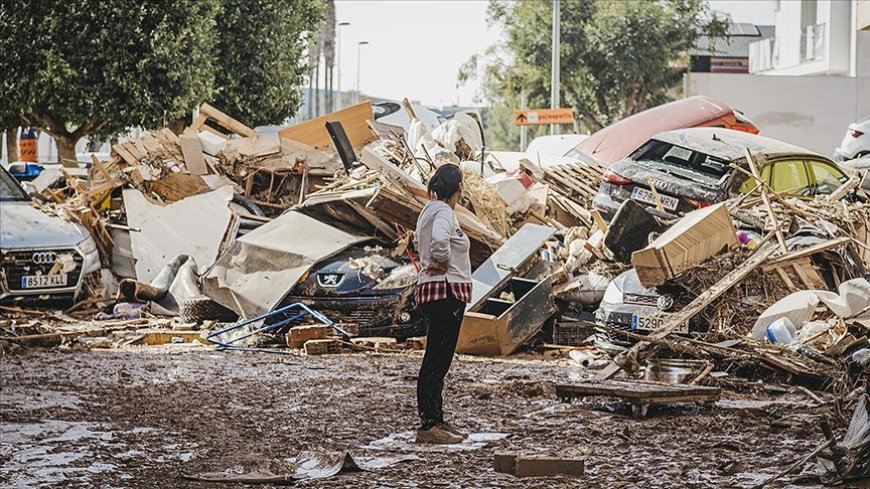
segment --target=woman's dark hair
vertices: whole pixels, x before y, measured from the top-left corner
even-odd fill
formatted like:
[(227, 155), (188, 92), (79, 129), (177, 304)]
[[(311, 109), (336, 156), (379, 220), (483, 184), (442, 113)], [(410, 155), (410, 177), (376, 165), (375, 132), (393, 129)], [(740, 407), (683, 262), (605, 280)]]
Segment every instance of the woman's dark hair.
[(448, 199), (458, 191), (463, 179), (463, 175), (459, 166), (451, 163), (445, 163), (436, 170), (429, 181), (427, 189), (430, 195), (440, 200), (444, 200)]

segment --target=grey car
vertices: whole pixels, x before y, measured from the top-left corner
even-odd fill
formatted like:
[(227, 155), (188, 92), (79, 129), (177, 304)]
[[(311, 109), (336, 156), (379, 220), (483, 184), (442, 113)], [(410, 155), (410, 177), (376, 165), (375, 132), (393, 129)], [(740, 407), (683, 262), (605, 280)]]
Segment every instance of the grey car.
[(99, 255), (95, 243), (83, 227), (48, 214), (33, 206), (31, 199), (18, 183), (4, 168), (0, 167), (0, 301), (6, 303), (16, 300), (71, 300), (78, 296), (85, 276), (100, 269)]
[[(681, 215), (696, 209), (720, 202), (739, 194), (755, 191), (755, 182), (747, 178), (748, 166), (744, 155), (747, 148), (751, 150), (761, 179), (772, 190), (799, 198), (810, 198), (831, 193), (848, 179), (845, 171), (832, 161), (811, 151), (776, 140), (739, 131), (717, 128), (692, 128), (659, 133), (627, 158), (608, 167), (604, 180), (593, 202), (593, 207), (601, 212), (605, 219), (610, 220), (623, 202), (630, 199), (652, 208), (652, 212), (665, 217)], [(657, 211), (657, 198), (665, 211)], [(656, 192), (652, 192), (651, 184), (655, 186)], [(734, 165), (744, 171), (734, 170)]]

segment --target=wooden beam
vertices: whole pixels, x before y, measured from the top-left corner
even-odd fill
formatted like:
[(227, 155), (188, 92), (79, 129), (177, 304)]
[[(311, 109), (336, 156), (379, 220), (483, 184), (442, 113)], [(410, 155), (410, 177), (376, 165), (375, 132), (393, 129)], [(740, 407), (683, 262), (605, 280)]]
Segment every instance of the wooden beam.
[[(787, 253), (788, 251), (783, 234), (780, 228), (779, 222), (771, 206), (765, 187), (763, 185), (760, 190), (763, 203), (773, 224), (776, 237), (779, 244), (783, 251)], [(762, 182), (750, 151), (748, 148), (744, 148), (745, 156), (751, 171), (752, 175), (758, 182)]]
[(767, 271), (778, 265), (781, 265), (801, 258), (808, 257), (820, 252), (830, 249), (845, 245), (852, 241), (852, 237), (842, 237), (836, 239), (801, 249), (773, 259), (764, 265), (764, 270)]
[(214, 121), (223, 127), (242, 136), (255, 136), (256, 132), (252, 129), (244, 124), (224, 113), (207, 103), (203, 103), (200, 107), (200, 114), (204, 114), (210, 119)]

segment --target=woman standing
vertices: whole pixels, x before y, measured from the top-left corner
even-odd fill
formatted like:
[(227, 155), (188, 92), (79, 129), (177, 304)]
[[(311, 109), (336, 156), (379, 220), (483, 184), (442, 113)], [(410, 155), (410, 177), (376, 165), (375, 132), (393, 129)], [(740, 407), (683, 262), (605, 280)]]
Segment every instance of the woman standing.
[(416, 435), (417, 442), (424, 443), (449, 444), (458, 443), (464, 439), (464, 435), (444, 421), (442, 392), (446, 375), (452, 362), (466, 303), (470, 302), (472, 289), (469, 251), (470, 243), (468, 237), (461, 231), (453, 210), (462, 196), (462, 173), (459, 167), (453, 164), (444, 164), (437, 169), (428, 183), (429, 201), (421, 212), (417, 222), (416, 237), (421, 268), (415, 293), (416, 301), (428, 324), (426, 349), (418, 378), (417, 389), (418, 410), (422, 425)]

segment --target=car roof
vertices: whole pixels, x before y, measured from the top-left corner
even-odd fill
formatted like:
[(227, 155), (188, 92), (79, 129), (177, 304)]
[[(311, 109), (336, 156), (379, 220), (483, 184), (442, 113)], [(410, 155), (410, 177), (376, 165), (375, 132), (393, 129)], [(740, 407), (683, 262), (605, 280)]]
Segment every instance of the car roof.
[(734, 130), (721, 128), (708, 128), (704, 127), (674, 130), (657, 134), (652, 139), (701, 152), (728, 161), (738, 160), (744, 158), (744, 149), (748, 148), (756, 156), (766, 159), (787, 155), (804, 156), (827, 159), (815, 152), (787, 143), (775, 139)]
[(605, 163), (612, 163), (627, 156), (656, 134), (665, 131), (696, 126), (708, 121), (723, 117), (733, 113), (732, 109), (724, 103), (711, 97), (701, 96), (694, 96), (689, 98), (672, 102), (645, 110), (614, 123), (594, 133), (587, 139), (576, 146), (577, 149)]

